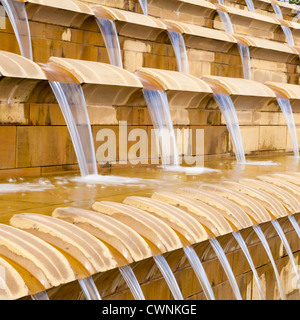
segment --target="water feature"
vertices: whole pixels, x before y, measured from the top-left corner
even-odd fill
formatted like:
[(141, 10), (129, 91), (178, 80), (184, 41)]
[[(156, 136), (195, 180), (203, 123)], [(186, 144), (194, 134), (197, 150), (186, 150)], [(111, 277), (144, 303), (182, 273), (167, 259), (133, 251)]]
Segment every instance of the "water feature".
[(261, 242), (264, 247), (270, 261), (272, 265), (275, 275), (281, 299), (284, 300), (286, 300), (286, 296), (281, 281), (275, 262), (271, 252), (271, 250), (267, 241), (264, 234), (261, 229), (259, 225), (252, 227), (259, 238)]
[(184, 251), (190, 263), (190, 264), (196, 275), (202, 288), (205, 295), (208, 300), (215, 300), (215, 297), (213, 291), (202, 264), (193, 247), (191, 246), (187, 246), (189, 247), (184, 247)]
[(258, 290), (259, 295), (261, 300), (266, 300), (265, 295), (260, 282), (257, 272), (250, 254), (246, 244), (240, 232), (238, 231), (239, 232), (234, 232), (233, 235), (236, 240), (241, 248), (250, 266), (254, 276)]
[(117, 32), (115, 23), (113, 20), (96, 17), (96, 21), (98, 25), (104, 40), (107, 51), (109, 58), (111, 64), (117, 66), (121, 68), (123, 68), (122, 57), (119, 40)]
[(75, 151), (80, 169), (81, 175), (84, 177), (90, 175), (97, 175), (97, 166), (91, 127), (84, 96), (81, 86), (75, 83), (62, 83), (54, 81), (48, 81), (58, 102), (68, 127)]
[(170, 165), (173, 167), (179, 167), (179, 156), (176, 141), (175, 133), (170, 113), (169, 108), (168, 100), (165, 92), (160, 90), (150, 90), (144, 89), (143, 92), (152, 121), (153, 125), (155, 129), (156, 138), (160, 147), (163, 167)]
[(285, 118), (288, 128), (292, 142), (294, 155), (295, 157), (299, 157), (299, 149), (297, 133), (294, 118), (292, 109), (289, 100), (285, 98), (277, 98), (277, 101)]
[(217, 14), (218, 13), (221, 20), (226, 33), (229, 34), (234, 34), (234, 32), (230, 17), (229, 17), (228, 13), (221, 10), (217, 10)]
[(78, 281), (80, 285), (87, 300), (102, 300), (94, 282), (93, 278), (91, 276), (80, 280), (78, 280)]
[(245, 79), (251, 80), (252, 76), (251, 67), (251, 63), (249, 47), (247, 45), (240, 42), (238, 42), (238, 47), (240, 55), (242, 62), (243, 70), (243, 74)]
[[(290, 28), (282, 24), (281, 25), (282, 30), (284, 33), (288, 43), (290, 46), (294, 46), (294, 42), (291, 30), (290, 29)], [(274, 11), (278, 19), (283, 20), (283, 17), (281, 9), (279, 6), (273, 3), (271, 3)]]
[(145, 300), (145, 298), (137, 279), (132, 269), (129, 265), (127, 265), (120, 267), (119, 270), (128, 286), (133, 295), (136, 301), (137, 300)]
[(255, 12), (255, 7), (254, 9), (253, 1), (251, 0), (246, 0), (246, 3), (249, 11), (251, 12)]
[(299, 238), (300, 238), (300, 228), (294, 216), (289, 215), (289, 217), (288, 215), (289, 220), (294, 228)]
[(179, 72), (189, 73), (189, 67), (187, 55), (186, 48), (183, 36), (181, 33), (169, 30), (168, 32), (175, 54)]
[(140, 5), (142, 9), (144, 15), (148, 15), (148, 7), (147, 0), (139, 0)]
[(46, 292), (47, 291), (44, 291), (31, 295), (32, 300), (50, 300)]
[(237, 162), (242, 164), (246, 162), (241, 133), (237, 116), (233, 103), (230, 96), (225, 94), (214, 94), (213, 96), (215, 100), (218, 104), (223, 115), (232, 141), (235, 152)]
[[(300, 283), (299, 281), (300, 279), (298, 270), (293, 254), (291, 249), (289, 245), (285, 235), (278, 221), (273, 219), (272, 224), (279, 236), (288, 255), (292, 264), (293, 269), (295, 274), (297, 278), (297, 283)], [(300, 292), (300, 288), (298, 288), (299, 290)]]
[(172, 294), (175, 300), (184, 300), (182, 294), (180, 290), (177, 282), (171, 269), (163, 255), (158, 255), (153, 257), (154, 260), (162, 274), (169, 287)]
[(237, 300), (242, 300), (242, 298), (236, 280), (226, 256), (224, 251), (220, 244), (216, 238), (211, 238), (209, 241), (219, 260), (226, 274), (233, 291), (235, 296)]
[(9, 0), (1, 0), (2, 5), (3, 5), (8, 16), (12, 26), (17, 39), (20, 50), (22, 56), (31, 60), (33, 60), (32, 46), (31, 41), (31, 37), (28, 19), (26, 10), (25, 3), (19, 1)]

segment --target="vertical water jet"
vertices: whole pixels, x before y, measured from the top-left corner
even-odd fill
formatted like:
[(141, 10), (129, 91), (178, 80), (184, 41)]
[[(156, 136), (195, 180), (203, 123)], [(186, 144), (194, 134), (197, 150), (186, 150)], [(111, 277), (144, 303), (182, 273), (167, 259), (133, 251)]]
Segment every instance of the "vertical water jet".
[(120, 267), (119, 270), (128, 286), (133, 295), (136, 301), (137, 300), (145, 300), (145, 298), (137, 279), (132, 269), (129, 265), (127, 265)]

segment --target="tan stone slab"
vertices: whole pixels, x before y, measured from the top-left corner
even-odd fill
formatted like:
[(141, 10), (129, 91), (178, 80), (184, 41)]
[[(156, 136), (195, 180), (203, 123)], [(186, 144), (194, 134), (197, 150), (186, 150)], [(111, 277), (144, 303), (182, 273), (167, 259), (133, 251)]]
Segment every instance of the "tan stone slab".
[(168, 192), (158, 192), (153, 194), (153, 198), (158, 199), (167, 203), (171, 204), (175, 206), (180, 206), (187, 209), (188, 211), (192, 213), (194, 218), (196, 219), (216, 236), (217, 236), (229, 233), (233, 231), (230, 225), (227, 221), (218, 211), (211, 207), (207, 205), (196, 200), (191, 199), (174, 193)]
[(213, 207), (221, 213), (224, 217), (226, 219), (239, 230), (252, 226), (254, 225), (251, 220), (248, 216), (239, 206), (232, 202), (226, 199), (212, 193), (199, 189), (191, 188), (185, 187), (187, 188), (182, 188), (177, 191), (180, 195), (189, 197), (190, 198), (198, 200), (208, 205)]
[(231, 96), (233, 102), (236, 109), (244, 109), (248, 110), (255, 109), (262, 109), (270, 103), (276, 97), (273, 91), (265, 85), (259, 82), (252, 80), (237, 78), (226, 77), (212, 76), (205, 76), (201, 78), (201, 79), (208, 83), (216, 94), (227, 94)]
[(152, 215), (147, 212), (131, 206), (121, 203), (106, 201), (99, 202), (95, 202), (92, 207), (95, 211), (100, 212), (106, 214), (127, 225), (131, 227), (135, 230), (146, 239), (150, 241), (159, 249), (160, 253), (163, 253), (181, 248), (183, 246), (180, 240), (172, 228), (162, 220)]
[(187, 241), (188, 243), (193, 244), (199, 242), (204, 241), (208, 239), (208, 234), (200, 223), (194, 218), (182, 210), (178, 208), (174, 207), (167, 203), (161, 201), (156, 197), (155, 193), (152, 198), (131, 196), (124, 199), (124, 203), (149, 212), (165, 222)]
[(164, 90), (168, 97), (169, 105), (173, 107), (180, 107), (185, 108), (192, 107), (196, 107), (204, 101), (210, 98), (212, 94), (212, 90), (210, 88), (205, 82), (194, 76), (185, 73), (173, 71), (157, 69), (147, 68), (141, 68), (135, 73), (141, 80), (143, 82), (146, 89), (155, 90)]
[(1, 269), (0, 278), (0, 300), (15, 300), (29, 295), (30, 294), (29, 290), (20, 274), (18, 273), (16, 269), (11, 266), (8, 262), (0, 257), (0, 271)]
[[(103, 272), (117, 267), (117, 263), (108, 249), (101, 241), (82, 229), (74, 225), (59, 219), (39, 214), (23, 213), (12, 216), (10, 224), (17, 228), (22, 229), (40, 238), (70, 255), (80, 262), (88, 272), (88, 275), (92, 275), (99, 272)], [(75, 270), (77, 266), (72, 264)]]
[(85, 4), (80, 1), (74, 0), (25, 0), (26, 4), (26, 8), (28, 19), (51, 24), (56, 24), (64, 26), (75, 27), (81, 27), (83, 23), (88, 18), (94, 15), (93, 11)]
[(270, 194), (275, 198), (282, 203), (283, 206), (287, 208), (288, 211), (292, 214), (299, 212), (300, 212), (300, 207), (298, 199), (292, 194), (291, 195), (291, 191), (287, 191), (278, 186), (278, 184), (274, 185), (274, 180), (265, 178), (263, 180), (262, 176), (261, 179), (257, 180), (258, 179), (242, 179), (239, 181), (240, 183), (252, 186), (260, 190), (262, 190)]
[[(58, 286), (61, 284), (76, 280), (75, 278), (74, 272), (66, 258), (57, 250), (49, 244), (39, 238), (19, 229), (3, 224), (0, 227), (0, 254), (20, 265), (31, 273), (42, 285), (46, 289)], [(36, 292), (32, 292), (33, 295)]]
[(223, 197), (237, 204), (242, 209), (258, 224), (266, 222), (271, 220), (271, 217), (265, 208), (261, 204), (261, 203), (250, 197), (238, 191), (228, 188), (224, 186), (218, 185), (202, 184), (204, 185), (200, 185), (201, 189), (206, 190)]
[(280, 24), (279, 20), (266, 15), (248, 11), (249, 10), (238, 9), (238, 8), (220, 5), (216, 5), (217, 9), (228, 13), (234, 28), (235, 25), (244, 25), (249, 28), (258, 29), (262, 29), (265, 31), (274, 31)]
[(231, 35), (219, 30), (208, 28), (186, 23), (168, 20), (164, 20), (165, 23), (170, 31), (174, 30), (183, 34), (184, 39), (186, 47), (197, 48), (197, 49), (213, 51), (214, 52), (228, 52), (233, 46), (237, 42), (235, 38)]
[(0, 77), (7, 77), (25, 79), (30, 79), (47, 80), (42, 70), (39, 65), (28, 59), (16, 54), (4, 51), (0, 51)]
[(202, 0), (148, 0), (148, 6), (151, 7), (151, 6), (155, 7), (162, 8), (182, 13), (195, 15), (203, 17), (209, 17), (215, 12), (216, 8), (213, 4), (208, 1)]
[(248, 45), (250, 52), (250, 56), (251, 58), (281, 62), (286, 62), (284, 63), (290, 62), (295, 59), (298, 59), (299, 53), (295, 48), (281, 42), (264, 39), (259, 38), (255, 37), (247, 36), (233, 35), (237, 40)]
[(288, 214), (286, 210), (280, 201), (265, 191), (257, 187), (253, 187), (253, 185), (251, 185), (244, 183), (233, 182), (229, 181), (225, 181), (222, 185), (224, 185), (224, 186), (245, 194), (253, 198), (259, 202), (268, 210), (271, 215), (277, 219), (281, 217), (286, 217)]
[(294, 112), (300, 112), (300, 85), (294, 84), (268, 81), (264, 83), (269, 87), (275, 92), (278, 97), (282, 97), (288, 99)]
[(165, 25), (160, 20), (153, 17), (128, 11), (111, 8), (103, 6), (94, 6), (93, 9), (96, 17), (105, 19), (114, 20), (116, 24), (117, 29), (120, 36), (124, 36), (136, 39), (143, 39), (152, 41), (156, 40), (159, 34), (167, 29)]
[(89, 210), (80, 209), (78, 208), (67, 207), (65, 208), (59, 208), (55, 209), (52, 216), (70, 222), (87, 231), (96, 237), (108, 244), (110, 248), (114, 248), (128, 263), (132, 263), (134, 261), (138, 261), (152, 256), (151, 249), (145, 241), (136, 231), (115, 219), (101, 213)]
[[(107, 106), (118, 105), (124, 105), (130, 98), (133, 93), (142, 88), (142, 84), (136, 76), (130, 72), (112, 65), (98, 62), (52, 57), (50, 59), (51, 63), (50, 65), (51, 73), (48, 73), (49, 80), (64, 81), (64, 78), (60, 79), (62, 75), (68, 74), (78, 83), (82, 84), (87, 103)], [(61, 70), (56, 73), (56, 67), (57, 67)]]

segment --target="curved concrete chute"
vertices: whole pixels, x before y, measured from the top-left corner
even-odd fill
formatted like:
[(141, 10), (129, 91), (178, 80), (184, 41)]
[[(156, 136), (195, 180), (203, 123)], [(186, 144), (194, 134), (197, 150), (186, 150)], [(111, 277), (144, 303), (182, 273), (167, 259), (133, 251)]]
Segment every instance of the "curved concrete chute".
[(141, 39), (153, 41), (156, 40), (159, 34), (167, 30), (166, 26), (160, 20), (153, 17), (142, 14), (132, 12), (113, 8), (102, 6), (96, 6), (92, 8), (97, 18), (107, 19), (115, 21), (117, 30), (119, 35), (128, 37), (136, 39)]
[[(128, 71), (115, 66), (114, 65), (97, 62), (63, 58), (51, 57), (50, 62), (53, 66), (57, 67), (73, 77), (74, 81), (81, 84), (85, 95), (86, 101), (89, 104), (93, 104), (106, 106), (119, 105), (124, 105), (130, 99), (131, 95), (142, 88), (142, 84), (136, 76)], [(56, 81), (60, 81), (60, 76), (59, 73)], [(55, 81), (52, 76), (51, 81)]]
[(186, 47), (217, 52), (228, 52), (237, 42), (235, 38), (231, 35), (219, 30), (208, 28), (186, 23), (176, 21), (164, 20), (164, 23), (171, 28), (183, 35)]
[(11, 218), (10, 222), (13, 226), (26, 231), (40, 238), (66, 253), (68, 258), (69, 255), (77, 260), (84, 268), (87, 272), (81, 276), (81, 268), (78, 268), (78, 263), (69, 261), (79, 277), (84, 277), (92, 275), (99, 272), (103, 272), (117, 267), (117, 263), (108, 249), (101, 241), (82, 229), (64, 221), (53, 217), (37, 214), (24, 213), (15, 215)]
[(185, 208), (189, 211), (191, 215), (210, 231), (213, 235), (218, 236), (223, 235), (229, 233), (233, 231), (228, 221), (217, 211), (213, 208), (207, 205), (196, 200), (181, 196), (175, 193), (169, 192), (157, 192), (152, 195), (153, 199), (154, 198), (172, 205), (177, 207), (178, 206)]
[[(76, 278), (73, 270), (67, 259), (56, 249), (46, 242), (35, 236), (27, 232), (14, 227), (2, 224), (0, 227), (0, 255), (21, 266), (35, 278), (40, 283), (43, 288), (43, 290), (58, 286), (61, 284), (70, 282), (76, 280)], [(37, 292), (31, 292), (31, 294), (35, 294)]]
[(203, 80), (216, 88), (216, 93), (226, 94), (230, 95), (236, 109), (242, 110), (245, 109), (254, 109), (258, 110), (263, 109), (273, 101), (276, 97), (273, 91), (262, 83), (252, 80), (236, 78), (215, 76), (205, 76), (201, 78)]
[(209, 191), (218, 195), (233, 202), (244, 210), (248, 215), (256, 224), (260, 224), (271, 220), (272, 219), (270, 215), (267, 211), (261, 204), (261, 203), (250, 197), (242, 193), (226, 187), (217, 185), (204, 184), (200, 186), (201, 189)]
[(25, 282), (21, 276), (15, 268), (4, 259), (0, 257), (0, 300), (14, 300), (30, 295), (30, 292)]
[(216, 6), (208, 1), (202, 0), (148, 0), (148, 9), (151, 14), (151, 7), (155, 7), (161, 9), (166, 9), (169, 11), (177, 12), (207, 18), (211, 17), (216, 10)]
[(298, 177), (297, 177), (292, 173), (284, 172), (286, 173), (276, 173), (271, 175), (271, 177), (274, 177), (279, 179), (282, 180), (289, 182), (289, 183), (298, 187), (300, 187), (300, 176)]
[(113, 218), (101, 213), (89, 210), (80, 209), (78, 208), (67, 207), (65, 208), (58, 208), (54, 210), (52, 216), (72, 223), (85, 230), (102, 241), (109, 246), (109, 249), (113, 248), (116, 254), (115, 258), (118, 263), (130, 263), (151, 257), (152, 253), (150, 248), (144, 239), (133, 229)]
[(180, 235), (190, 244), (193, 244), (199, 242), (204, 241), (208, 239), (208, 235), (206, 231), (200, 223), (193, 217), (184, 211), (179, 208), (174, 207), (167, 203), (161, 201), (154, 198), (155, 196), (152, 198), (131, 196), (125, 199), (124, 203), (149, 212), (165, 222)]
[(211, 192), (207, 192), (203, 190), (199, 189), (191, 188), (185, 187), (187, 188), (182, 188), (177, 191), (180, 195), (184, 196), (201, 201), (221, 212), (224, 217), (228, 220), (239, 230), (252, 226), (253, 226), (253, 223), (249, 217), (239, 206), (234, 203)]
[(224, 181), (223, 185), (229, 188), (231, 188), (237, 191), (245, 194), (255, 199), (261, 203), (268, 211), (271, 215), (277, 219), (282, 217), (286, 217), (288, 214), (286, 210), (280, 201), (265, 191), (247, 184), (245, 183), (241, 183), (228, 181)]
[(299, 53), (297, 49), (286, 44), (276, 41), (258, 38), (256, 37), (237, 35), (235, 33), (234, 37), (239, 41), (245, 44), (249, 47), (250, 55), (251, 59), (258, 59), (274, 61), (289, 63), (299, 57)]
[(151, 83), (156, 90), (162, 90), (166, 92), (168, 98), (169, 104), (172, 107), (190, 108), (194, 107), (195, 108), (205, 101), (211, 98), (212, 94), (212, 90), (210, 88), (205, 82), (194, 76), (181, 72), (157, 69), (147, 68), (141, 68), (135, 74), (141, 79), (145, 79)]
[(275, 82), (268, 81), (264, 83), (266, 85), (272, 89), (279, 97), (281, 96), (284, 98), (288, 99), (293, 110), (293, 111), (300, 112), (300, 89), (298, 84), (291, 84), (287, 83)]
[(74, 0), (23, 0), (26, 4), (26, 9), (28, 17), (30, 20), (52, 24), (56, 24), (69, 27), (81, 27), (87, 18), (95, 15), (89, 6), (80, 1)]
[(272, 184), (270, 181), (265, 182), (266, 180), (263, 181), (254, 179), (243, 179), (238, 182), (249, 185), (251, 185), (254, 187), (264, 191), (272, 195), (273, 197), (278, 199), (288, 210), (291, 214), (295, 213), (300, 212), (300, 207), (298, 199), (289, 192), (283, 189), (277, 185)]
[(169, 225), (162, 221), (162, 220), (147, 212), (131, 206), (121, 203), (112, 202), (108, 201), (103, 201), (99, 202), (95, 202), (92, 206), (95, 211), (105, 214), (112, 217), (117, 220), (129, 226), (135, 230), (146, 239), (150, 241), (158, 250), (160, 254), (168, 251), (172, 251), (181, 248), (183, 246), (178, 236)]

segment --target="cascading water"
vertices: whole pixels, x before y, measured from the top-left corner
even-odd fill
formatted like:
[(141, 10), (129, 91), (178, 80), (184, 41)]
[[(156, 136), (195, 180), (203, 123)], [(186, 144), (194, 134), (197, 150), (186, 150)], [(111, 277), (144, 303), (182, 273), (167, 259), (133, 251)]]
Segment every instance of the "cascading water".
[(236, 112), (232, 101), (229, 95), (223, 94), (214, 94), (213, 96), (215, 100), (218, 104), (223, 115), (234, 147), (237, 162), (242, 164), (247, 162), (246, 161), (241, 134), (238, 120)]
[(254, 226), (253, 228), (255, 232), (256, 233), (265, 249), (266, 252), (272, 265), (275, 275), (278, 287), (279, 292), (282, 300), (286, 300), (286, 296), (280, 278), (274, 259), (272, 255), (271, 250), (265, 237), (260, 227), (261, 226)]
[[(249, 79), (249, 81), (252, 77), (251, 72), (251, 63), (249, 47), (245, 44), (240, 42), (238, 42), (238, 47), (242, 63), (243, 69), (243, 74), (245, 79)], [(229, 34), (234, 34), (234, 30), (229, 16), (228, 13), (220, 10), (217, 10), (218, 13), (222, 22), (226, 33)], [(253, 2), (252, 5), (253, 7)]]
[(294, 156), (298, 158), (299, 156), (299, 149), (297, 133), (294, 118), (292, 109), (289, 100), (285, 98), (277, 98), (277, 101), (285, 118), (288, 128), (292, 142), (293, 148)]
[(194, 271), (199, 281), (205, 295), (208, 300), (215, 300), (215, 297), (211, 286), (201, 262), (195, 251), (193, 247), (189, 246), (188, 247), (184, 247), (184, 251), (190, 263), (190, 264)]
[(242, 298), (234, 275), (231, 268), (224, 251), (220, 244), (216, 238), (211, 238), (209, 241), (219, 260), (226, 274), (233, 291), (235, 296), (237, 300), (242, 300)]
[(79, 280), (78, 281), (80, 285), (87, 300), (102, 300), (92, 277), (89, 277)]
[(236, 240), (241, 248), (250, 266), (254, 276), (258, 290), (259, 294), (261, 300), (265, 300), (265, 295), (260, 282), (257, 272), (250, 254), (246, 244), (240, 232), (234, 232), (233, 235)]
[(31, 37), (28, 19), (26, 10), (25, 3), (20, 1), (10, 0), (0, 0), (8, 16), (15, 33), (19, 46), (20, 50), (22, 56), (31, 60), (33, 60), (32, 46), (31, 41)]
[(75, 151), (80, 169), (81, 175), (84, 177), (91, 175), (97, 175), (97, 166), (90, 122), (83, 92), (81, 86), (75, 83), (63, 83), (52, 81), (48, 81), (58, 102), (68, 127)]
[[(278, 221), (273, 219), (272, 224), (279, 236), (288, 255), (292, 264), (293, 269), (295, 274), (297, 278), (297, 283), (300, 283), (299, 281), (300, 279), (298, 270), (293, 254), (291, 249), (289, 245), (285, 235)], [(299, 290), (300, 292), (300, 288), (298, 288)]]
[(147, 0), (139, 0), (140, 5), (142, 9), (144, 15), (148, 15), (148, 7)]
[(184, 39), (181, 33), (173, 31), (168, 31), (169, 37), (171, 41), (175, 54), (179, 72), (189, 73), (189, 67), (186, 49)]
[(119, 270), (128, 286), (133, 295), (136, 301), (137, 300), (145, 300), (145, 298), (142, 291), (137, 279), (131, 267), (127, 265), (120, 267)]
[(249, 11), (251, 12), (255, 12), (255, 7), (254, 9), (253, 1), (251, 0), (246, 0), (246, 3)]
[(50, 300), (46, 292), (47, 291), (44, 291), (31, 295), (32, 300)]
[(246, 45), (240, 42), (238, 42), (238, 47), (240, 55), (242, 62), (243, 70), (243, 74), (245, 79), (251, 80), (252, 76), (251, 69), (251, 64), (249, 47)]
[(290, 216), (290, 214), (288, 217), (297, 234), (300, 239), (300, 228), (294, 216)]
[(113, 65), (123, 68), (122, 58), (119, 40), (117, 32), (115, 23), (113, 20), (96, 17), (96, 21), (98, 25), (104, 40), (105, 44), (108, 54), (110, 62)]
[[(289, 27), (282, 25), (281, 26), (282, 30), (284, 33), (288, 43), (290, 46), (294, 46), (294, 41), (292, 33)], [(283, 20), (283, 17), (281, 9), (279, 6), (273, 3), (272, 2), (272, 6), (277, 18), (281, 20)]]
[(162, 164), (164, 167), (170, 165), (173, 167), (179, 167), (179, 158), (175, 134), (169, 108), (168, 100), (165, 92), (160, 90), (150, 90), (144, 89), (143, 92), (147, 105), (155, 130), (156, 138), (159, 143), (160, 147), (162, 160)]
[(169, 266), (165, 258), (162, 255), (158, 255), (153, 257), (155, 262), (156, 263), (164, 278), (168, 285), (173, 296), (175, 300), (184, 300), (182, 294), (180, 290), (177, 282), (172, 271)]

